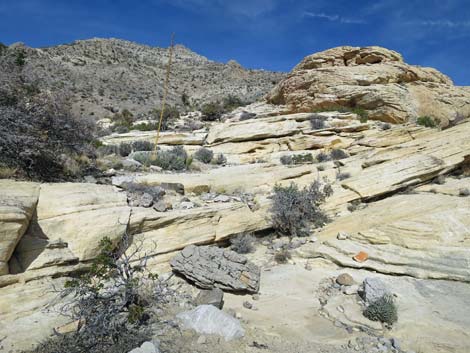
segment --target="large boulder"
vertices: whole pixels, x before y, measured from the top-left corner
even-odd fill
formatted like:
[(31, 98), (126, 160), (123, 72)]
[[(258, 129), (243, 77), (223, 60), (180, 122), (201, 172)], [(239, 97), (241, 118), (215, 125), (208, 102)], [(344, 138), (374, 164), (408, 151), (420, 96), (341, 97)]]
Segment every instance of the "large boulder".
[(193, 282), (199, 287), (205, 289), (219, 288), (224, 290), (253, 293), (257, 293), (259, 289), (260, 277), (260, 271), (259, 267), (248, 261), (246, 257), (238, 254), (230, 250), (211, 246), (203, 246), (199, 247), (192, 245), (184, 249), (172, 259), (170, 263), (174, 271), (181, 274), (189, 280)]
[(340, 106), (353, 108), (357, 107), (365, 109), (371, 119), (400, 123), (419, 116), (428, 115), (440, 120), (444, 126), (459, 115), (470, 116), (470, 88), (454, 86), (450, 78), (435, 69), (409, 65), (405, 63), (399, 53), (380, 47), (355, 47), (345, 46), (331, 49), (308, 56), (284, 79), (267, 95), (267, 102), (288, 105), (293, 112), (303, 112)]

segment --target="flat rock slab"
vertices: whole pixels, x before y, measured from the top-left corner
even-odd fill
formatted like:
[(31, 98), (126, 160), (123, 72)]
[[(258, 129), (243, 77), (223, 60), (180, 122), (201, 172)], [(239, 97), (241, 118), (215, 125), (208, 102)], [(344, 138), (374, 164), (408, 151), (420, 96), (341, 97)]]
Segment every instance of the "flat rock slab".
[(199, 247), (191, 245), (185, 248), (171, 260), (170, 265), (174, 271), (181, 274), (200, 288), (207, 289), (218, 288), (229, 291), (255, 293), (259, 292), (260, 275), (260, 271), (259, 267), (248, 261), (246, 257), (227, 249), (223, 249), (212, 246), (203, 246)]
[(177, 317), (182, 323), (185, 328), (194, 330), (200, 334), (215, 334), (223, 337), (227, 341), (234, 339), (243, 337), (245, 333), (239, 321), (233, 317), (211, 305), (202, 305), (190, 311), (178, 314)]

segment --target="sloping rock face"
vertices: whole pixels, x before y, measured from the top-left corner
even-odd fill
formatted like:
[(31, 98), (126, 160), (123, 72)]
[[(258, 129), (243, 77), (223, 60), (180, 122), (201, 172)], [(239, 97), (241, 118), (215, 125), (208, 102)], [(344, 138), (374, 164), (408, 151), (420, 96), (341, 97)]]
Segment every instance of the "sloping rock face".
[[(357, 211), (348, 216), (341, 217), (325, 227), (319, 236), (327, 239), (323, 244), (313, 247), (309, 253), (314, 257), (323, 257), (343, 266), (347, 267), (371, 269), (380, 273), (406, 275), (418, 278), (443, 279), (470, 282), (470, 269), (468, 265), (470, 258), (470, 197), (443, 195), (424, 192), (416, 194), (402, 194), (376, 202), (362, 210)], [(369, 259), (362, 263), (354, 261), (352, 257), (362, 250), (369, 255)], [(340, 232), (348, 232), (351, 236), (346, 240), (337, 240), (336, 235)]]
[(308, 56), (283, 80), (267, 95), (267, 102), (288, 105), (293, 112), (302, 112), (325, 109), (339, 106), (364, 109), (369, 113), (369, 118), (388, 122), (399, 123), (421, 116), (428, 115), (440, 121), (444, 127), (451, 121), (461, 115), (465, 117), (470, 116), (470, 89), (466, 87), (455, 87), (450, 78), (435, 69), (409, 65), (405, 63), (399, 53), (380, 47), (353, 47), (346, 46), (335, 48)]
[(23, 182), (17, 182), (6, 180), (0, 180), (0, 276), (9, 273), (8, 267), (8, 263), (18, 243), (28, 227), (36, 207), (39, 193), (39, 184)]

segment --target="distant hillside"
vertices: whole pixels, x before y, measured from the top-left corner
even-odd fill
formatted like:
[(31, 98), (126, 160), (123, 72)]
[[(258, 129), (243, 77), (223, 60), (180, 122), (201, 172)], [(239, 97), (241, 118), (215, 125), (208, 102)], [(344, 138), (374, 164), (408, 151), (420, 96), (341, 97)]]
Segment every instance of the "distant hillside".
[[(91, 115), (99, 117), (109, 114), (109, 110), (126, 108), (134, 113), (143, 113), (160, 106), (163, 95), (163, 86), (168, 59), (169, 49), (165, 48), (152, 47), (118, 39), (89, 39), (52, 47), (35, 49), (18, 44), (12, 46), (25, 51), (25, 62), (23, 70), (26, 78), (42, 90), (57, 90), (65, 88), (73, 92), (74, 110), (82, 115)], [(174, 63), (172, 67), (168, 103), (184, 108), (183, 96), (188, 97), (185, 101), (187, 108), (233, 95), (247, 101), (254, 101), (269, 92), (286, 74), (259, 70), (250, 70), (242, 68), (236, 61), (231, 61), (226, 64), (211, 61), (181, 45), (176, 45), (174, 51)]]

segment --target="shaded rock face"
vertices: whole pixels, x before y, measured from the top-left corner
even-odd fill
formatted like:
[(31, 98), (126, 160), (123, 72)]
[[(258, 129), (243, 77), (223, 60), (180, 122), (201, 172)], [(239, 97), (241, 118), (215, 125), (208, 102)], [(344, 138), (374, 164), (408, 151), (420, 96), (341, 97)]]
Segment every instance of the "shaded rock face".
[(249, 262), (245, 257), (227, 249), (223, 249), (208, 246), (198, 247), (192, 245), (187, 247), (172, 259), (170, 263), (174, 271), (181, 274), (189, 280), (193, 282), (199, 287), (206, 289), (219, 288), (224, 290), (245, 292), (252, 293), (257, 293), (259, 289), (260, 275), (260, 269), (255, 265)]
[(450, 78), (435, 69), (409, 65), (405, 63), (400, 53), (379, 47), (352, 47), (347, 46), (335, 48), (308, 56), (283, 80), (267, 95), (267, 102), (288, 105), (293, 112), (304, 112), (319, 109), (328, 109), (340, 106), (344, 107), (365, 109), (371, 119), (399, 123), (421, 116), (428, 115), (440, 121), (443, 126), (459, 116), (470, 116), (470, 88), (454, 86)]

